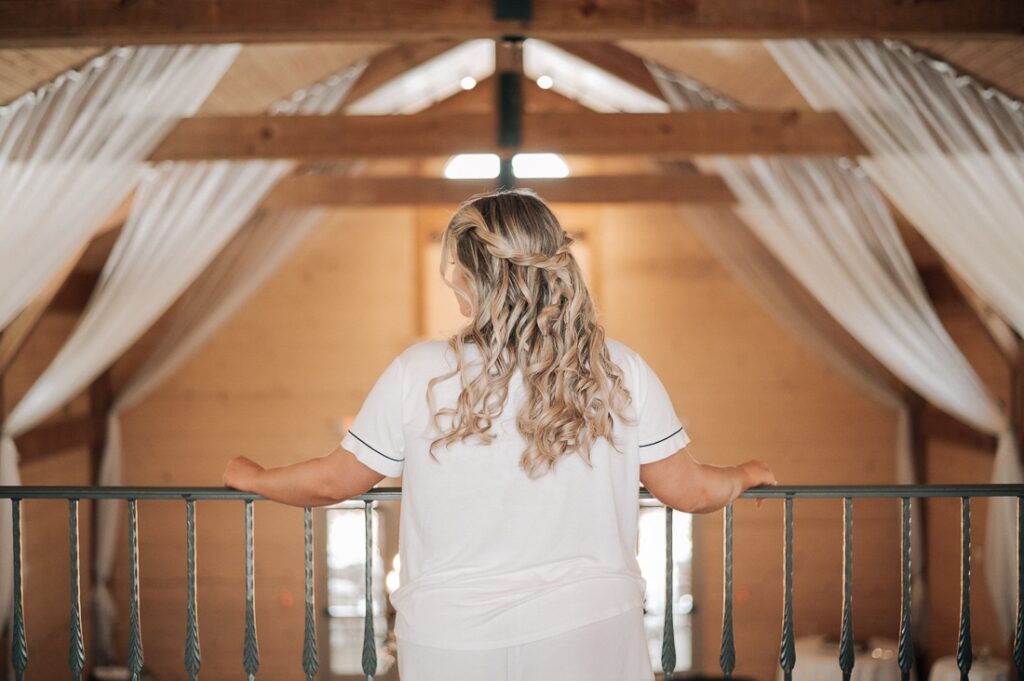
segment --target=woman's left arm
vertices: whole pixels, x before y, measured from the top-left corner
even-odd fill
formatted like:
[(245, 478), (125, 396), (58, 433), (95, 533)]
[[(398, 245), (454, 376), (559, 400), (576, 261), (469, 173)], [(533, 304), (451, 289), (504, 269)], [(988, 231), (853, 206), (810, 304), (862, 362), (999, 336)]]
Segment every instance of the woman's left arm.
[(242, 491), (254, 493), (278, 502), (299, 507), (322, 506), (337, 503), (366, 492), (386, 477), (362, 463), (351, 453), (340, 447), (325, 456), (277, 468), (266, 469), (245, 457), (237, 457), (228, 463), (223, 474), (224, 485)]

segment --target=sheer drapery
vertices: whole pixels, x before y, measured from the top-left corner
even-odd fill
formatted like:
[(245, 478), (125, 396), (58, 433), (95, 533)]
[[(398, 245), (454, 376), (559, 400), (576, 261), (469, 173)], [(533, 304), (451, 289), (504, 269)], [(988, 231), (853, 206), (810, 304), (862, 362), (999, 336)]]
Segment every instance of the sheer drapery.
[(0, 277), (0, 329), (4, 328), (92, 235), (131, 190), (150, 153), (180, 118), (193, 115), (236, 56), (239, 45), (216, 46), (144, 47), (116, 48), (90, 61), (79, 70), (68, 71), (44, 86), (0, 108)]
[[(953, 68), (894, 41), (797, 41), (767, 41), (767, 47), (807, 100), (817, 109), (836, 109), (872, 152), (860, 165), (963, 279), (1019, 332), (1024, 332), (1024, 195), (1024, 113), (1021, 103), (955, 72)], [(990, 502), (986, 538), (986, 574), (1001, 628), (1008, 635), (1015, 619), (1012, 604), (1016, 586), (1016, 566), (1012, 548), (1016, 523), (1013, 499), (994, 499)], [(1024, 483), (1020, 460), (1009, 444), (1001, 443), (993, 468), (994, 483)]]
[[(258, 214), (246, 225), (183, 296), (176, 306), (166, 331), (142, 364), (119, 390), (108, 414), (106, 436), (99, 474), (99, 485), (121, 485), (123, 453), (120, 413), (139, 403), (179, 367), (212, 335), (291, 253), (322, 216), (319, 210), (297, 212), (274, 212)], [(98, 502), (96, 553), (94, 559), (93, 603), (96, 610), (96, 647), (108, 660), (115, 658), (112, 624), (116, 618), (116, 604), (108, 586), (115, 566), (121, 518), (119, 502)]]
[[(121, 485), (123, 453), (120, 413), (142, 400), (177, 368), (223, 323), (287, 256), (322, 216), (322, 211), (313, 209), (302, 211), (274, 211), (258, 214), (243, 227), (185, 294), (175, 310), (169, 327), (141, 366), (118, 392), (107, 418), (107, 436), (100, 464), (99, 485)], [(218, 180), (203, 172), (206, 164), (169, 163), (179, 174), (163, 186), (176, 194), (173, 205), (186, 206), (193, 191), (225, 197), (221, 206), (239, 220), (244, 220), (281, 176), (294, 168), (291, 161), (249, 161), (226, 163), (232, 174)], [(120, 532), (120, 502), (107, 500), (97, 503), (97, 550), (94, 558), (93, 599), (99, 657), (112, 660), (115, 656), (112, 636), (117, 607), (108, 589), (116, 558), (116, 542)], [(271, 115), (306, 114), (314, 115), (334, 113), (369, 62), (365, 60), (272, 106)], [(182, 228), (195, 231), (205, 224), (206, 215), (191, 213), (182, 219)], [(361, 165), (346, 163), (335, 169), (351, 173)], [(231, 194), (245, 194), (248, 204), (237, 203)]]
[(1024, 110), (1022, 104), (956, 73), (948, 64), (927, 57), (895, 41), (805, 41), (767, 41), (768, 49), (812, 106), (839, 112), (872, 153), (860, 161), (863, 168), (966, 282), (1023, 334), (1024, 324), (1024, 216)]
[[(0, 273), (0, 329), (4, 328), (83, 246), (135, 185), (151, 151), (179, 119), (194, 114), (237, 55), (240, 45), (215, 46), (135, 47), (115, 48), (0, 109)], [(10, 501), (0, 503), (0, 622), (7, 623), (11, 600), (12, 572)], [(16, 451), (12, 437), (17, 432), (9, 419), (0, 434), (0, 482), (5, 485), (20, 485)]]
[[(886, 204), (860, 168), (846, 159), (721, 158), (710, 160), (738, 199), (737, 211), (754, 233), (846, 330), (910, 388), (944, 410), (985, 431), (999, 435), (998, 458), (1016, 457), (1016, 445), (1006, 416), (946, 332), (932, 308)], [(675, 108), (732, 109), (734, 104), (657, 66), (648, 65)], [(901, 444), (897, 453), (897, 473), (903, 482), (913, 481), (906, 410), (900, 416)], [(1009, 600), (1005, 582), (990, 570), (989, 583), (994, 601)]]

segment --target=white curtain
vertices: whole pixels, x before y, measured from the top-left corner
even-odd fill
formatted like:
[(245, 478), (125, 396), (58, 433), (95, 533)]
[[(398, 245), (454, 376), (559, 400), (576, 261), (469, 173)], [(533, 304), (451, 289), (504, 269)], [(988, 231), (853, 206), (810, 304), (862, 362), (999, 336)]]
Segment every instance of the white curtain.
[[(179, 119), (195, 112), (237, 55), (240, 45), (151, 47), (116, 48), (88, 62), (82, 69), (68, 71), (50, 83), (0, 109), (0, 269), (0, 329), (4, 328), (18, 313), (81, 248), (135, 185), (152, 149)], [(0, 623), (8, 621), (12, 592), (12, 571), (10, 501), (1, 501), (0, 514)], [(17, 454), (12, 438), (18, 423), (7, 420), (0, 435), (0, 485), (19, 485)]]
[[(187, 234), (197, 234), (218, 220), (230, 227), (231, 241), (205, 272), (196, 268), (185, 283), (200, 277), (177, 305), (171, 325), (146, 360), (119, 392), (107, 417), (107, 437), (98, 475), (100, 486), (121, 485), (123, 455), (120, 413), (141, 401), (195, 351), (278, 266), (323, 215), (320, 210), (268, 212), (259, 214), (237, 231), (273, 185), (295, 165), (290, 161), (246, 161), (211, 164), (177, 163), (162, 164), (171, 175), (161, 180), (160, 188), (167, 196), (166, 204), (139, 208), (139, 212), (153, 218), (170, 214), (180, 230)], [(120, 502), (103, 500), (97, 506), (97, 550), (94, 557), (93, 596), (98, 656), (107, 660), (115, 659), (113, 629), (117, 607), (108, 586), (114, 569), (120, 525)], [(369, 62), (365, 60), (271, 107), (272, 115), (334, 113)], [(223, 212), (222, 217), (210, 216), (209, 209), (193, 211), (196, 193), (217, 198), (214, 206)], [(334, 169), (351, 172), (361, 167), (347, 162)], [(182, 245), (165, 244), (160, 248), (174, 254)], [(210, 175), (210, 167), (222, 168), (226, 175)]]
[(4, 328), (95, 231), (131, 190), (150, 152), (180, 118), (193, 115), (238, 53), (239, 45), (218, 46), (148, 47), (116, 48), (90, 61), (83, 68), (66, 72), (52, 82), (0, 108), (0, 278), (0, 329)]
[[(175, 307), (167, 329), (153, 350), (118, 393), (108, 414), (105, 444), (99, 475), (99, 485), (117, 485), (121, 483), (123, 454), (120, 414), (139, 403), (179, 367), (212, 335), (290, 254), (320, 219), (320, 210), (296, 212), (278, 211), (256, 215), (237, 235), (184, 295)], [(120, 503), (104, 501), (98, 504), (96, 553), (94, 557), (93, 591), (96, 649), (107, 661), (115, 659), (113, 624), (117, 616), (116, 602), (108, 587), (115, 565), (120, 525)]]
[(1024, 112), (1022, 104), (955, 72), (948, 64), (917, 53), (897, 42), (857, 41), (769, 41), (768, 49), (814, 108), (837, 110), (865, 143), (871, 155), (860, 160), (865, 171), (968, 283), (1019, 331), (1024, 334), (1024, 231)]
[[(738, 212), (754, 233), (847, 331), (908, 386), (935, 405), (982, 430), (999, 436), (998, 458), (1017, 457), (1017, 450), (1007, 417), (939, 322), (884, 200), (859, 167), (845, 159), (721, 158), (714, 158), (709, 165), (718, 171), (738, 199)], [(651, 64), (650, 69), (676, 108), (735, 108), (733, 103)], [(901, 483), (914, 481), (906, 408), (900, 413), (901, 443), (897, 453), (897, 473)], [(1009, 602), (1014, 590), (990, 571), (990, 587), (994, 600)], [(919, 575), (915, 590), (920, 596), (923, 590)], [(920, 565), (920, 544), (913, 563)]]
[[(1024, 114), (1021, 103), (955, 72), (948, 64), (926, 57), (897, 42), (856, 41), (769, 41), (768, 48), (808, 101), (817, 109), (836, 109), (863, 141), (872, 155), (861, 160), (861, 166), (964, 280), (1020, 333), (1024, 331), (1024, 159)], [(1013, 600), (1016, 591), (1015, 516), (1013, 499), (994, 499), (990, 502), (986, 538), (986, 575), (1001, 629), (1008, 636), (1014, 624)], [(993, 483), (1021, 483), (1024, 477), (1019, 457), (1011, 444), (1012, 434), (1001, 430), (1001, 441), (993, 468)]]

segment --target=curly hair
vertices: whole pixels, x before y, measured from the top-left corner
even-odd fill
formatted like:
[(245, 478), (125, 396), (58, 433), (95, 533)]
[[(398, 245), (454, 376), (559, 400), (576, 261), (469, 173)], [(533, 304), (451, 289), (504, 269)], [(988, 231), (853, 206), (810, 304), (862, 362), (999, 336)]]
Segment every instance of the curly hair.
[[(435, 448), (476, 436), (486, 445), (495, 439), (490, 428), (505, 406), (511, 378), (520, 369), (526, 396), (515, 421), (527, 445), (519, 466), (532, 478), (553, 468), (560, 457), (577, 452), (590, 467), (590, 448), (602, 436), (618, 451), (613, 436), (613, 413), (627, 422), (626, 406), (632, 401), (620, 367), (611, 361), (602, 329), (577, 262), (570, 249), (573, 242), (549, 207), (532, 190), (516, 189), (475, 195), (459, 206), (442, 236), (440, 274), (448, 285), (465, 298), (447, 277), (449, 265), (459, 269), (469, 290), (470, 321), (447, 340), (457, 359), (457, 366), (447, 374), (433, 378), (428, 385), (428, 403), (441, 436), (431, 443), (430, 454), (436, 461)], [(455, 407), (435, 410), (432, 392), (435, 384), (459, 374), (462, 388)], [(467, 342), (476, 345), (483, 360), (480, 372), (471, 376), (462, 352)], [(451, 417), (448, 433), (441, 425), (441, 417)]]

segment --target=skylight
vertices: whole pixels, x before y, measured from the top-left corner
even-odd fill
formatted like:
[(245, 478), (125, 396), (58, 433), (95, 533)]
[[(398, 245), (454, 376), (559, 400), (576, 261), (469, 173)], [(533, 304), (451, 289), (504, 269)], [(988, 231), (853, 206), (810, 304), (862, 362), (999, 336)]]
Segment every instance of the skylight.
[[(500, 174), (500, 158), (494, 153), (465, 153), (450, 157), (444, 168), (444, 176), (449, 179), (494, 179)], [(553, 153), (518, 153), (512, 157), (512, 168), (514, 176), (518, 178), (565, 178), (571, 173), (568, 165), (560, 155)]]
[(445, 177), (451, 179), (489, 179), (498, 177), (500, 170), (500, 160), (497, 154), (489, 153), (466, 153), (453, 156), (449, 159), (444, 168)]
[(520, 153), (514, 155), (512, 159), (513, 174), (518, 178), (563, 178), (569, 176), (569, 168), (566, 162), (559, 154), (551, 153)]

